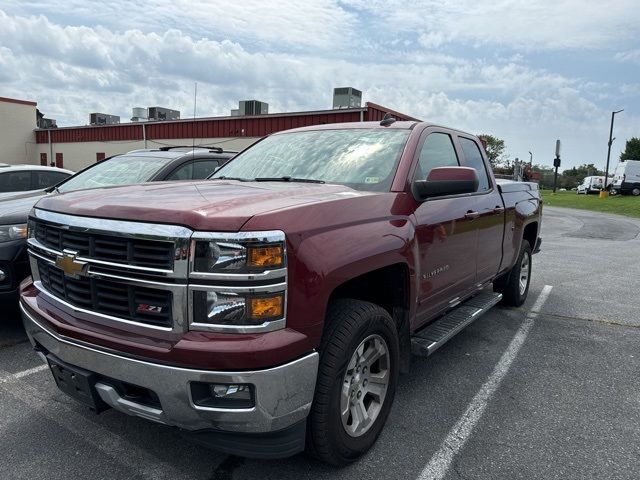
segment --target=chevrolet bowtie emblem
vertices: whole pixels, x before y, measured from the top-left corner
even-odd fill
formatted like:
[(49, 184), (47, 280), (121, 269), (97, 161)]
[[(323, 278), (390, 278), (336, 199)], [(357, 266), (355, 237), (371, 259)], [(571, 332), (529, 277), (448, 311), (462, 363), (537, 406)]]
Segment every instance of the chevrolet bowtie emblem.
[(62, 256), (59, 256), (56, 258), (55, 265), (63, 271), (66, 276), (78, 279), (81, 275), (85, 275), (87, 271), (88, 265), (87, 263), (76, 260), (76, 252), (64, 251)]

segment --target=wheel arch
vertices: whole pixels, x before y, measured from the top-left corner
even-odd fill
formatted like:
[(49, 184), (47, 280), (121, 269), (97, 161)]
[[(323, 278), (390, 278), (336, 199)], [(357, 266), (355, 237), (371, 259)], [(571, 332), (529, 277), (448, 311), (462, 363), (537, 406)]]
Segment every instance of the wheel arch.
[(335, 287), (329, 296), (327, 306), (333, 301), (340, 299), (352, 299), (370, 302), (384, 308), (392, 317), (397, 329), (400, 346), (400, 354), (401, 360), (400, 367), (401, 373), (407, 373), (410, 362), (410, 324), (409, 320), (411, 307), (411, 296), (410, 269), (408, 264), (399, 262), (366, 272), (345, 281)]
[(523, 230), (522, 240), (528, 241), (533, 251), (535, 249), (538, 237), (539, 229), (539, 223), (537, 220), (526, 224)]

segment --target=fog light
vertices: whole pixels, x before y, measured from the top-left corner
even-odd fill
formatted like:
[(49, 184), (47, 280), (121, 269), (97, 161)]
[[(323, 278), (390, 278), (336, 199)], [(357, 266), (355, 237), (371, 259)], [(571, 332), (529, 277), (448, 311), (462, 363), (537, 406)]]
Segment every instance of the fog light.
[(218, 408), (241, 409), (251, 408), (255, 407), (254, 390), (253, 384), (214, 384), (198, 382), (191, 382), (191, 388), (192, 398), (195, 405), (210, 408)]

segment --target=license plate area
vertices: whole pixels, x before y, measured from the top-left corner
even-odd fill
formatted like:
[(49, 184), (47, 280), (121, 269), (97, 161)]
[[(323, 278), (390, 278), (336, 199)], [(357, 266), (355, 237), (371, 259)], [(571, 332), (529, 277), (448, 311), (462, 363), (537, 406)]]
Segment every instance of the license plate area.
[(55, 381), (59, 389), (68, 395), (97, 413), (99, 413), (109, 408), (109, 407), (100, 397), (95, 387), (95, 383), (100, 379), (98, 374), (68, 364), (48, 353), (47, 360)]

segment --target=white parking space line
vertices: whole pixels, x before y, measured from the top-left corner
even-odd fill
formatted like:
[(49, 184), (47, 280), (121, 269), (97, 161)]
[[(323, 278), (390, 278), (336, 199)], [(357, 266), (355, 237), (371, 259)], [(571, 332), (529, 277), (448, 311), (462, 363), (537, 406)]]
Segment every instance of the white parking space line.
[(519, 351), (524, 343), (541, 309), (548, 298), (553, 286), (545, 285), (533, 306), (488, 379), (476, 394), (461, 417), (450, 431), (438, 450), (434, 455), (418, 477), (419, 480), (440, 480), (445, 477), (455, 457), (460, 451), (472, 433), (474, 428), (481, 418), (487, 406), (488, 402), (497, 389), (508, 372)]
[(30, 375), (38, 372), (46, 370), (49, 368), (48, 365), (44, 364), (39, 366), (29, 369), (13, 374), (13, 378), (19, 379)]
[[(121, 436), (114, 433), (97, 423), (91, 421), (78, 411), (81, 407), (73, 408), (53, 399), (47, 388), (35, 387), (21, 379), (30, 374), (37, 369), (31, 369), (17, 374), (9, 374), (5, 371), (0, 382), (0, 389), (5, 393), (11, 396), (33, 412), (42, 416), (61, 427), (61, 433), (65, 431), (76, 435), (88, 445), (95, 448), (132, 472), (132, 477), (136, 476), (152, 480), (173, 480), (186, 478), (186, 473), (169, 463), (138, 447)], [(0, 427), (0, 436), (3, 433)]]
[(48, 369), (48, 365), (41, 365), (36, 367), (19, 372), (11, 374), (5, 374), (0, 376), (0, 384), (14, 379), (20, 379), (25, 377)]

